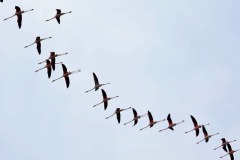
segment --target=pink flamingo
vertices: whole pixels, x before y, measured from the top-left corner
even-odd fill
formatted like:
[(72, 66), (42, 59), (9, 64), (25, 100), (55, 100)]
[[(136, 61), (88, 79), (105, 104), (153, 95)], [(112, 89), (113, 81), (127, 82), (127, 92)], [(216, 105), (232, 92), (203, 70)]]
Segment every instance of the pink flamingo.
[(140, 131), (148, 127), (150, 127), (150, 128), (154, 126), (155, 124), (166, 120), (164, 119), (160, 121), (154, 121), (152, 115), (150, 111), (148, 111), (149, 123), (150, 124), (145, 127), (140, 129)]
[(110, 118), (111, 117), (116, 114), (118, 122), (119, 124), (121, 120), (121, 114), (120, 113), (125, 110), (131, 109), (131, 107), (128, 108), (124, 109), (117, 108), (115, 112), (110, 116), (105, 118), (106, 119)]

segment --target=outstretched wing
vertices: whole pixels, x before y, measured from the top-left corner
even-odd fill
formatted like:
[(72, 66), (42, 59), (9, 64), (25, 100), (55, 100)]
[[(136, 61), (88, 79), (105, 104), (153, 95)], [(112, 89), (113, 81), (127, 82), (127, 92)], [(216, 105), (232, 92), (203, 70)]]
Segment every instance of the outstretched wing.
[(223, 147), (222, 147), (225, 152), (228, 152), (226, 146), (226, 144), (224, 144)]
[(104, 101), (104, 110), (106, 110), (108, 105), (108, 101)]
[(170, 113), (169, 113), (167, 117), (167, 120), (170, 126), (171, 125), (173, 124), (172, 121)]
[(65, 65), (63, 63), (62, 65), (63, 73), (66, 73), (67, 71), (67, 69)]
[(118, 123), (120, 123), (121, 117), (121, 116), (120, 112), (118, 112), (116, 113), (117, 117)]
[(55, 70), (55, 57), (51, 58), (51, 65), (54, 72)]
[(48, 60), (46, 60), (47, 66), (47, 68), (48, 78), (52, 77), (51, 76), (51, 64), (50, 66), (51, 62)]
[(41, 52), (41, 43), (39, 41), (37, 44), (37, 50), (40, 56)]
[(19, 14), (17, 17), (17, 21), (19, 29), (21, 29), (22, 23), (22, 14)]
[(150, 123), (153, 122), (153, 118), (151, 113), (152, 112), (148, 111), (148, 115)]
[(191, 115), (190, 116), (195, 127), (199, 126), (198, 125), (198, 124), (195, 118)]
[(196, 131), (196, 138), (199, 134), (199, 129), (194, 130)]
[(60, 24), (60, 17), (56, 17), (57, 22)]
[(207, 130), (206, 130), (205, 126), (202, 126), (202, 130), (204, 134), (205, 137), (208, 136)]
[(93, 74), (95, 86), (99, 85), (99, 82), (97, 77), (95, 73), (93, 71)]
[(63, 77), (65, 78), (66, 86), (68, 88), (70, 84), (70, 80), (68, 76), (67, 77)]
[(103, 99), (107, 99), (107, 95), (106, 92), (102, 89), (101, 88)]

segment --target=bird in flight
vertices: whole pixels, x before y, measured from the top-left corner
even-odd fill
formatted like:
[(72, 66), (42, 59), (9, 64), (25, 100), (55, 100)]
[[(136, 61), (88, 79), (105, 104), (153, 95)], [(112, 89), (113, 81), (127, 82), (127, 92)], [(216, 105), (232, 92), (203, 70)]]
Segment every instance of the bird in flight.
[[(19, 6), (15, 6), (16, 11), (15, 14), (9, 17), (4, 19), (4, 21), (9, 19), (15, 16), (17, 16), (17, 21), (19, 29), (21, 29), (22, 23), (22, 14), (28, 12), (35, 10), (33, 9), (22, 11), (21, 12), (21, 8)], [(0, 1), (3, 2), (3, 1), (4, 0)]]
[(236, 141), (237, 140), (230, 141), (226, 141), (226, 139), (224, 138), (220, 139), (222, 140), (222, 144), (218, 147), (214, 148), (214, 150), (215, 150), (222, 147), (225, 152), (228, 152), (226, 146), (227, 148), (227, 144), (229, 144)]
[(132, 120), (124, 124), (125, 125), (132, 122), (133, 121), (134, 121), (134, 125), (132, 126), (134, 126), (138, 123), (138, 119), (141, 119), (139, 118), (144, 117), (148, 115), (148, 113), (143, 115), (138, 115), (137, 111), (133, 108), (132, 109), (134, 117)]
[(220, 133), (212, 134), (214, 135), (209, 135), (205, 127), (206, 126), (202, 126), (202, 130), (204, 134), (204, 139), (196, 143), (197, 144), (198, 144), (203, 141), (205, 140), (206, 144), (208, 142), (210, 138)]
[(196, 138), (199, 134), (199, 130), (202, 126), (206, 126), (210, 124), (209, 123), (207, 124), (202, 125), (198, 125), (198, 123), (195, 118), (191, 115), (190, 116), (194, 125), (194, 128), (191, 130), (184, 132), (187, 133), (188, 133), (195, 130), (196, 134)]
[[(52, 77), (51, 76), (51, 68), (52, 64), (50, 63), (53, 63), (49, 61), (51, 60), (46, 60), (46, 65), (44, 67), (37, 70), (34, 72), (37, 72), (45, 68), (47, 68), (48, 78)], [(54, 63), (57, 64), (62, 64), (62, 62), (58, 62), (60, 63)]]
[(56, 18), (57, 21), (60, 25), (60, 18), (62, 15), (72, 13), (72, 11), (67, 12), (63, 13), (62, 13), (60, 9), (56, 9), (57, 13), (56, 14), (53, 18), (47, 19), (46, 22), (51, 20), (55, 18)]
[(111, 83), (99, 84), (99, 83), (98, 79), (95, 73), (93, 71), (93, 75), (95, 86), (91, 89), (85, 92), (86, 93), (93, 90), (97, 91), (101, 86), (106, 85)]
[(152, 115), (150, 111), (148, 111), (149, 123), (150, 124), (145, 127), (140, 129), (140, 131), (148, 127), (150, 127), (150, 128), (154, 126), (155, 124), (166, 120), (164, 119), (160, 121), (154, 121)]
[(118, 122), (119, 124), (121, 120), (121, 114), (120, 113), (125, 110), (131, 109), (131, 107), (128, 108), (123, 109), (117, 108), (116, 110), (112, 115), (105, 118), (106, 119), (110, 118), (111, 117), (116, 114)]
[(108, 105), (108, 101), (112, 99), (116, 98), (119, 96), (111, 97), (107, 97), (107, 96), (106, 92), (102, 89), (101, 88), (103, 98), (102, 102), (99, 103), (93, 106), (94, 107), (95, 107), (103, 103), (104, 103), (104, 110), (106, 110)]
[(82, 71), (80, 69), (75, 71), (69, 72), (67, 70), (66, 66), (63, 64), (62, 63), (63, 75), (62, 76), (58, 78), (53, 80), (52, 82), (56, 82), (55, 81), (60, 79), (64, 77), (65, 79), (67, 89), (68, 88), (70, 84), (70, 82), (69, 75), (80, 72)]
[(226, 157), (224, 156), (230, 155), (231, 160), (234, 160), (234, 156), (233, 153), (234, 153), (240, 150), (240, 149), (236, 150), (232, 150), (232, 148), (230, 144), (229, 143), (227, 144), (228, 152), (226, 155), (219, 157), (221, 158)]
[(42, 64), (43, 63), (47, 60), (51, 59), (51, 62), (53, 71), (55, 71), (55, 57), (56, 57), (68, 54), (68, 53), (59, 54), (55, 54), (55, 52), (50, 52), (50, 55), (48, 59), (47, 57), (47, 59), (43, 61), (38, 63), (38, 64)]
[(170, 112), (167, 117), (167, 119), (169, 126), (166, 128), (159, 131), (160, 132), (165, 130), (170, 129), (173, 131), (174, 131), (173, 127), (184, 122), (184, 120), (181, 121), (177, 123), (173, 123), (171, 117)]
[(52, 37), (43, 38), (42, 40), (39, 36), (35, 38), (37, 39), (31, 44), (24, 47), (25, 48), (29, 47), (30, 46), (31, 46), (36, 43), (37, 45), (37, 50), (40, 56), (41, 52), (41, 41), (52, 38)]

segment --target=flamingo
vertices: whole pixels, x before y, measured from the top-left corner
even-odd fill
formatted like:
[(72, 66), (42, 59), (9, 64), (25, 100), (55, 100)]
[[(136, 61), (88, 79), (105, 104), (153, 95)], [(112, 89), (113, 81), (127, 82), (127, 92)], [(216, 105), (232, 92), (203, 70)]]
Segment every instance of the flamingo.
[(55, 57), (56, 57), (68, 54), (68, 53), (59, 54), (55, 54), (55, 52), (50, 52), (50, 54), (49, 58), (43, 61), (38, 63), (39, 64), (41, 64), (45, 62), (46, 60), (51, 59), (51, 60), (52, 64), (51, 62), (52, 66), (52, 68), (55, 72)]
[(40, 56), (41, 52), (41, 41), (52, 38), (52, 37), (43, 38), (42, 40), (39, 36), (37, 37), (36, 38), (35, 42), (34, 42), (31, 44), (24, 47), (25, 48), (29, 47), (30, 46), (31, 46), (36, 43), (37, 45), (37, 50)]
[(67, 89), (68, 88), (70, 84), (70, 82), (69, 75), (80, 72), (82, 71), (80, 69), (75, 71), (69, 72), (67, 70), (66, 66), (63, 64), (62, 63), (63, 75), (62, 76), (58, 78), (53, 80), (52, 82), (56, 82), (55, 81), (60, 79), (64, 77), (65, 79)]
[(220, 133), (217, 133), (212, 135), (208, 135), (208, 133), (205, 127), (206, 126), (202, 126), (202, 130), (204, 134), (204, 139), (196, 143), (197, 144), (198, 144), (203, 141), (205, 140), (206, 143), (210, 140), (208, 139), (218, 134)]
[(96, 92), (101, 86), (106, 85), (111, 83), (99, 84), (99, 83), (98, 79), (95, 73), (93, 71), (93, 75), (95, 86), (91, 89), (85, 92), (86, 93), (95, 89)]
[(208, 123), (209, 124), (199, 125), (198, 124), (195, 118), (191, 115), (190, 116), (194, 125), (194, 128), (191, 130), (184, 132), (187, 133), (188, 133), (195, 130), (196, 132), (196, 138), (199, 134), (199, 130), (202, 126), (206, 126), (210, 124)]
[(173, 131), (174, 131), (173, 127), (184, 122), (184, 120), (181, 121), (177, 123), (173, 123), (171, 117), (170, 112), (167, 117), (167, 122), (168, 120), (169, 126), (168, 127), (159, 131), (160, 132), (165, 130), (170, 129)]
[(235, 142), (237, 140), (230, 141), (226, 141), (226, 139), (224, 138), (220, 139), (222, 140), (222, 142), (221, 146), (214, 148), (214, 150), (218, 149), (218, 148), (222, 147), (225, 152), (228, 152), (226, 147), (228, 143), (229, 145), (231, 142)]
[(111, 117), (115, 114), (116, 114), (118, 122), (119, 124), (121, 119), (121, 114), (120, 113), (125, 110), (131, 109), (131, 107), (123, 109), (117, 108), (116, 110), (111, 116), (104, 118), (107, 119)]
[[(52, 62), (51, 62), (48, 60), (46, 60), (46, 65), (44, 67), (37, 70), (34, 72), (37, 72), (45, 68), (47, 68), (48, 78), (52, 77), (51, 76), (51, 70)], [(62, 64), (62, 62), (58, 62), (60, 63), (54, 63), (57, 64)]]
[(47, 20), (46, 21), (46, 22), (51, 20), (55, 18), (56, 18), (57, 21), (60, 25), (60, 17), (65, 14), (72, 13), (72, 11), (64, 13), (63, 12), (62, 14), (60, 9), (56, 9), (57, 11), (56, 15), (54, 17)]
[(133, 121), (134, 121), (134, 125), (132, 126), (134, 126), (138, 123), (138, 119), (140, 119), (140, 118), (148, 115), (149, 114), (139, 115), (138, 115), (136, 110), (133, 108), (132, 109), (134, 117), (132, 120), (124, 124), (125, 125)]
[(233, 153), (234, 153), (240, 150), (240, 149), (236, 150), (232, 150), (232, 148), (230, 144), (229, 143), (227, 144), (228, 152), (226, 155), (219, 157), (221, 158), (226, 157), (224, 156), (230, 155), (231, 159), (232, 160), (234, 160), (234, 156)]
[(152, 115), (150, 111), (148, 111), (149, 123), (149, 125), (143, 128), (140, 129), (140, 131), (148, 127), (149, 126), (150, 128), (154, 126), (154, 124), (164, 121), (166, 120), (164, 119), (160, 121), (154, 121)]
[[(28, 10), (24, 11), (21, 11), (21, 8), (19, 6), (15, 6), (16, 11), (15, 14), (9, 17), (4, 19), (4, 21), (9, 19), (15, 16), (16, 14), (17, 18), (17, 21), (19, 29), (21, 29), (22, 23), (22, 14), (28, 12), (35, 10), (33, 9)], [(3, 0), (0, 1), (3, 2)]]
[(104, 103), (104, 110), (106, 110), (108, 105), (108, 101), (115, 98), (119, 97), (120, 96), (111, 97), (107, 97), (107, 96), (106, 92), (102, 89), (101, 88), (103, 99), (103, 101), (93, 106), (93, 107), (97, 107), (95, 106), (102, 104), (100, 103)]
[(0, 2), (3, 2), (3, 0), (0, 0)]

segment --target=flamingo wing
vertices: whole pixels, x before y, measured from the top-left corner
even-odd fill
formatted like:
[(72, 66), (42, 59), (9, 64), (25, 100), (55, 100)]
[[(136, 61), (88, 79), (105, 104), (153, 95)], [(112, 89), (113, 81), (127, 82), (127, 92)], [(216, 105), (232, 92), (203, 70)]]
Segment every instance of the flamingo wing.
[(231, 154), (230, 155), (231, 160), (234, 160), (234, 156), (235, 155)]
[(108, 101), (104, 101), (104, 110), (106, 110), (108, 105)]
[(48, 78), (52, 77), (51, 76), (51, 65), (50, 67), (51, 62), (48, 60), (46, 60), (47, 66), (47, 68)]
[(60, 17), (56, 17), (57, 22), (60, 24)]
[(202, 126), (202, 130), (204, 134), (205, 137), (208, 136), (208, 133), (205, 127), (206, 126)]
[(191, 115), (190, 116), (195, 127), (199, 126), (198, 125), (198, 124), (195, 118)]
[(107, 95), (106, 92), (102, 89), (101, 88), (103, 99), (107, 99)]
[(63, 77), (65, 78), (66, 86), (68, 88), (70, 84), (70, 80), (68, 76), (65, 76), (67, 77)]
[(170, 113), (169, 113), (167, 117), (167, 120), (170, 126), (171, 125), (173, 124), (172, 121)]
[(21, 29), (22, 23), (22, 14), (21, 14), (17, 16), (17, 21), (19, 29)]
[(224, 144), (223, 147), (222, 147), (225, 152), (228, 152), (226, 146), (228, 145)]
[[(95, 73), (93, 71), (93, 75), (95, 86), (98, 86), (99, 84), (98, 78), (97, 77)], [(95, 91), (99, 89), (97, 88), (96, 88)]]
[(135, 117), (137, 117), (137, 111), (133, 108), (132, 108), (134, 116)]
[(232, 150), (232, 148), (230, 144), (228, 142), (227, 147), (229, 152), (233, 151)]
[(194, 130), (196, 131), (196, 138), (199, 134), (199, 129)]
[(151, 113), (152, 112), (148, 111), (148, 115), (150, 123), (153, 122), (153, 118)]
[(55, 70), (55, 57), (52, 57), (51, 60), (51, 65), (54, 72)]
[(118, 122), (119, 124), (121, 120), (121, 116), (120, 112), (118, 112), (116, 113)]
[(63, 64), (62, 63), (63, 74), (67, 72), (67, 67)]
[(39, 41), (37, 44), (37, 50), (40, 56), (41, 52), (41, 43)]

